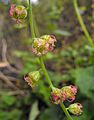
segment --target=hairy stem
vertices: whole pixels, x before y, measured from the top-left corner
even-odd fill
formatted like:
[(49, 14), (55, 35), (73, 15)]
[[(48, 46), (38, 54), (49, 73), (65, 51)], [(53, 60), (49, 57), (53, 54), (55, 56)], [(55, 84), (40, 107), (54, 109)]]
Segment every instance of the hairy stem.
[(93, 41), (85, 25), (81, 16), (79, 12), (78, 3), (77, 5), (77, 0), (73, 0), (74, 7), (77, 15), (78, 20), (80, 24), (85, 35), (89, 43), (93, 48), (94, 46)]

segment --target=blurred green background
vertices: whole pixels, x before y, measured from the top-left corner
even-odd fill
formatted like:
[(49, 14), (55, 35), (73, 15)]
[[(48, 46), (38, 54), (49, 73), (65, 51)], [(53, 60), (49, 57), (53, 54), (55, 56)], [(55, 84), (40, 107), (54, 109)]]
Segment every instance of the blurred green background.
[[(23, 25), (18, 25), (13, 22), (9, 15), (9, 8), (12, 3), (27, 6), (27, 2), (24, 0), (0, 0), (0, 120), (67, 120), (63, 112), (59, 106), (55, 105), (50, 102), (50, 90), (45, 80), (45, 78), (42, 74), (41, 80), (39, 85), (36, 89), (32, 90), (23, 79), (23, 75), (33, 70), (38, 70), (40, 67), (38, 59), (33, 57), (31, 51), (31, 36), (28, 18)], [(40, 0), (36, 3), (35, 1), (33, 4), (33, 11), (34, 19), (36, 20), (35, 25), (36, 36), (47, 34), (54, 34), (57, 39), (56, 48), (52, 53), (48, 53), (44, 59), (46, 67), (50, 75), (55, 86), (60, 88), (65, 85), (73, 84), (78, 86), (78, 93), (75, 102), (80, 102), (83, 106), (83, 114), (78, 117), (72, 115), (75, 120), (94, 120), (94, 49), (89, 44), (86, 38), (78, 21), (73, 4), (73, 0)], [(79, 11), (83, 18), (85, 24), (93, 40), (94, 40), (94, 0), (78, 0)], [(66, 108), (69, 104), (66, 101)]]

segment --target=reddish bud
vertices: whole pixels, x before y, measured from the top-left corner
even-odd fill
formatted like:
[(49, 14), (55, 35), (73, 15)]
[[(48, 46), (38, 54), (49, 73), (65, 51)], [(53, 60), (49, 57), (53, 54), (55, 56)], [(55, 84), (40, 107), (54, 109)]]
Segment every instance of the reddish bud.
[(53, 103), (56, 104), (60, 104), (58, 103), (62, 102), (66, 99), (64, 94), (63, 96), (62, 94), (62, 90), (57, 88), (56, 88), (52, 90), (51, 94)]
[(40, 78), (40, 74), (39, 71), (35, 71), (31, 72), (24, 76), (25, 81), (29, 84), (27, 85), (29, 85), (33, 88), (37, 85)]
[(73, 102), (75, 100), (75, 96), (77, 92), (77, 87), (72, 85), (68, 86), (66, 86), (62, 88), (62, 95), (63, 93), (66, 97), (66, 100), (67, 98), (69, 102)]
[(27, 11), (25, 7), (21, 5), (17, 5), (17, 6), (14, 4), (12, 4), (10, 8), (9, 14), (12, 18), (12, 19), (18, 23), (24, 22), (23, 21), (27, 16)]

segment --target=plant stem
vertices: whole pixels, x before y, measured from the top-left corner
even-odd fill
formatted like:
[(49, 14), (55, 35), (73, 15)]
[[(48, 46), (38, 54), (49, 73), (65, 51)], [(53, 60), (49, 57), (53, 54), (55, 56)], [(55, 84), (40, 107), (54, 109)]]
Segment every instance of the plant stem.
[(30, 25), (30, 29), (32, 33), (32, 39), (35, 38), (34, 26), (33, 21), (32, 6), (32, 2), (31, 4), (30, 0), (29, 1), (29, 19)]
[(73, 0), (74, 7), (77, 15), (78, 20), (80, 24), (85, 35), (89, 43), (93, 48), (94, 46), (93, 41), (85, 25), (81, 16), (79, 12), (78, 3), (77, 5), (77, 0)]
[(40, 59), (39, 57), (41, 67), (47, 80), (49, 85), (51, 88), (52, 89), (54, 89), (54, 87), (51, 81), (47, 71), (44, 64), (43, 59), (41, 56)]
[[(48, 73), (44, 64), (43, 58), (41, 56), (39, 59), (41, 67), (43, 71), (48, 83), (52, 90), (55, 88), (51, 81), (51, 80)], [(32, 3), (31, 5), (30, 0), (29, 1), (29, 10), (30, 16), (29, 17), (30, 23), (30, 27), (32, 34), (32, 38), (36, 37), (35, 36), (34, 27), (33, 23), (33, 19), (32, 15), (33, 17), (32, 12)], [(60, 105), (68, 119), (69, 120), (73, 120), (68, 112), (65, 107), (63, 103), (60, 103)]]
[(66, 115), (68, 120), (73, 120), (66, 108), (63, 102), (61, 103), (60, 104), (60, 105), (65, 114)]
[[(35, 38), (34, 26), (33, 21), (32, 6), (32, 3), (31, 5), (30, 0), (29, 1), (29, 15), (30, 13), (29, 17), (30, 23), (30, 27), (32, 34), (32, 38)], [(42, 57), (40, 59), (39, 57), (40, 64), (44, 73), (45, 76), (48, 82), (48, 83), (52, 89), (54, 88), (49, 76), (45, 67)]]

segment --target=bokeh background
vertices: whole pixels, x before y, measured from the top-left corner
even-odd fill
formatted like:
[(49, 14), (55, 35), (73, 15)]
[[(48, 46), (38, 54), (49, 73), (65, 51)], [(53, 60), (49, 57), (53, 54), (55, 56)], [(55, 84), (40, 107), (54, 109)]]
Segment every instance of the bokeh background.
[[(15, 24), (12, 20), (9, 15), (9, 8), (12, 3), (19, 4), (23, 5), (27, 7), (27, 1), (23, 0), (0, 0), (0, 120), (67, 120), (63, 112), (59, 106), (55, 105), (50, 102), (50, 91), (43, 75), (39, 85), (36, 89), (32, 90), (23, 79), (23, 75), (33, 70), (37, 70), (40, 67), (38, 59), (33, 57), (31, 51), (31, 36), (28, 18), (27, 18), (26, 22), (22, 25)], [(75, 10), (73, 4), (73, 0), (38, 0), (33, 1), (33, 13), (35, 21), (36, 36), (47, 34), (54, 34), (57, 39), (56, 48), (52, 53), (48, 53), (44, 59), (46, 67), (53, 82), (55, 86), (60, 88), (65, 85), (71, 85), (69, 84), (77, 85), (78, 89), (78, 93), (75, 102), (80, 102), (83, 106), (83, 113), (80, 117), (73, 116), (74, 120), (94, 120), (94, 49), (89, 44), (78, 21)], [(94, 0), (78, 0), (79, 11), (83, 18), (85, 24), (93, 40), (94, 40)], [(66, 101), (66, 108), (69, 104)]]

